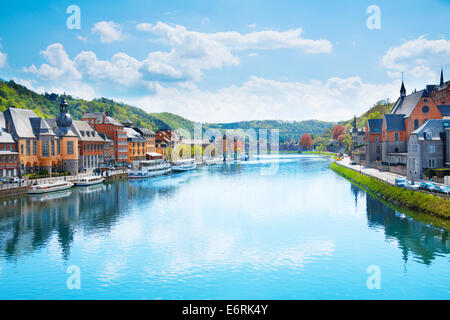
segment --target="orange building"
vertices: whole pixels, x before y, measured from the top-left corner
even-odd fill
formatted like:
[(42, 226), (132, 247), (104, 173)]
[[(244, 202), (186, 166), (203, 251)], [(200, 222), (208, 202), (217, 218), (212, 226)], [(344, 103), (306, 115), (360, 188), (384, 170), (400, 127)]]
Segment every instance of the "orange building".
[(49, 122), (56, 121), (55, 132), (51, 127), (47, 121), (39, 117), (31, 110), (13, 108), (9, 108), (3, 113), (5, 121), (5, 125), (6, 131), (10, 133), (17, 144), (18, 148), (20, 170), (22, 174), (47, 170), (50, 176), (53, 171), (66, 171), (72, 174), (78, 174), (78, 141), (77, 137), (70, 129), (72, 119), (68, 111), (68, 106), (64, 99), (60, 106), (60, 113), (56, 120), (49, 120)]
[(83, 115), (82, 120), (89, 124), (94, 130), (105, 134), (111, 141), (110, 145), (111, 155), (111, 162), (119, 163), (124, 164), (128, 162), (128, 148), (127, 135), (122, 124), (117, 121), (108, 115), (108, 113), (100, 112), (90, 112)]
[(146, 160), (146, 139), (138, 132), (131, 127), (133, 124), (131, 121), (127, 120), (121, 123), (124, 125), (124, 130), (127, 134), (128, 150), (128, 163), (132, 163), (136, 164), (137, 161)]

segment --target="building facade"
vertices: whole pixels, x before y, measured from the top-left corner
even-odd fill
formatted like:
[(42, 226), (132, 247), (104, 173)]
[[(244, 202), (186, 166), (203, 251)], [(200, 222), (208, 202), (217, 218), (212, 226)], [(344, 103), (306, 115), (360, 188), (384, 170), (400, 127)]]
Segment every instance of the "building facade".
[(112, 141), (110, 144), (110, 152), (112, 157), (111, 162), (118, 164), (126, 164), (128, 161), (128, 148), (127, 135), (122, 124), (117, 121), (108, 115), (108, 113), (100, 112), (90, 112), (82, 115), (82, 120), (89, 124), (94, 130), (103, 133)]
[(99, 167), (103, 163), (105, 162), (105, 141), (98, 132), (97, 132), (84, 121), (73, 121), (72, 126), (72, 130), (78, 137), (78, 147), (79, 153), (78, 166), (80, 172), (90, 172)]
[(0, 113), (0, 177), (13, 177), (18, 176), (19, 172), (19, 165), (17, 147), (16, 143), (12, 137), (6, 130), (4, 126), (4, 120), (3, 115), (4, 114)]

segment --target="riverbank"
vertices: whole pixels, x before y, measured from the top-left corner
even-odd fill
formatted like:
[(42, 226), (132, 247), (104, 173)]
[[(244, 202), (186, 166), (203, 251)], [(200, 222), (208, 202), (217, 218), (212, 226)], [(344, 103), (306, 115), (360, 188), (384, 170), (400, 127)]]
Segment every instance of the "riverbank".
[(413, 191), (398, 187), (393, 186), (376, 178), (358, 172), (333, 162), (331, 165), (332, 170), (350, 180), (360, 186), (372, 192), (384, 200), (392, 202), (397, 205), (401, 205), (410, 209), (419, 211), (436, 216), (441, 218), (450, 219), (450, 199), (448, 198), (417, 191)]

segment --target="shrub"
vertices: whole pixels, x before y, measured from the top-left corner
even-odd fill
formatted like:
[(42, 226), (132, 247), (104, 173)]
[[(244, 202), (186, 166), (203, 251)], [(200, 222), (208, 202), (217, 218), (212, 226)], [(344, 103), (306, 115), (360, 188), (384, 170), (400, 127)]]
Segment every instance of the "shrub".
[(365, 187), (388, 201), (397, 201), (404, 205), (405, 207), (448, 219), (450, 218), (450, 199), (422, 192), (409, 190), (391, 185), (374, 178), (365, 175), (348, 168), (332, 163), (331, 169), (352, 181)]

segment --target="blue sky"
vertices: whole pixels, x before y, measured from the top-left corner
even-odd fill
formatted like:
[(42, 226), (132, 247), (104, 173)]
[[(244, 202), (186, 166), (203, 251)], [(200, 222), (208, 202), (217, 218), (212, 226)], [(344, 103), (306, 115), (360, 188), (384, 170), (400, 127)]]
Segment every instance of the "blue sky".
[[(72, 1), (46, 2), (44, 1), (0, 2), (0, 78), (11, 79), (39, 92), (65, 92), (88, 99), (103, 96), (132, 104), (151, 112), (169, 111), (199, 121), (222, 122), (259, 119), (303, 120), (307, 119), (342, 120), (363, 112), (378, 100), (385, 98), (396, 99), (403, 71), (408, 92), (438, 81), (440, 66), (444, 67), (446, 78), (450, 78), (450, 44), (449, 35), (450, 1), (255, 1)], [(68, 29), (66, 8), (77, 4), (81, 13), (81, 29)], [(370, 15), (365, 12), (371, 4), (380, 7), (381, 29), (368, 29), (366, 22)]]

